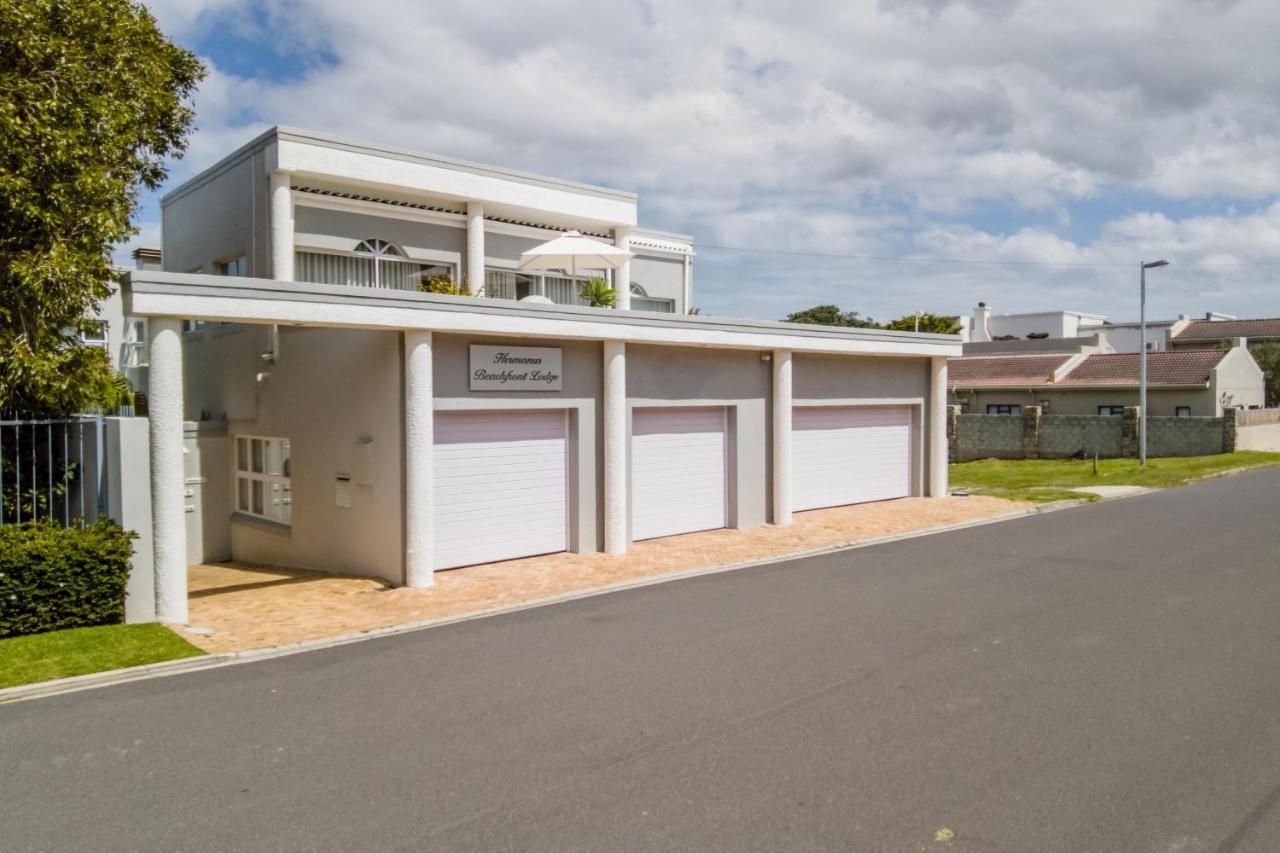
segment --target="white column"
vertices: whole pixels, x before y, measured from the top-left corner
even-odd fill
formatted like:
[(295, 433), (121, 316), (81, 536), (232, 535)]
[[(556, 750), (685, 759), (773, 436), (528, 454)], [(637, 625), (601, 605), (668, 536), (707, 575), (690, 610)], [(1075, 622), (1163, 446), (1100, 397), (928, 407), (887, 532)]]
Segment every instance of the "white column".
[(772, 384), (773, 472), (773, 523), (779, 526), (790, 526), (792, 522), (792, 407), (792, 353), (788, 350), (774, 350), (772, 356), (773, 380)]
[(406, 538), (405, 585), (411, 587), (428, 587), (434, 585), (433, 426), (433, 395), (432, 332), (406, 330), (404, 334), (405, 384), (405, 521)]
[(605, 551), (610, 554), (624, 554), (628, 546), (627, 409), (625, 343), (606, 340), (603, 345), (604, 397), (603, 401), (604, 489), (604, 527)]
[(946, 431), (947, 405), (947, 358), (934, 356), (931, 360), (931, 380), (928, 404), (928, 418), (929, 466), (928, 489), (929, 495), (935, 497), (946, 497), (948, 493), (948, 447)]
[(467, 243), (465, 281), (471, 293), (483, 293), (485, 284), (485, 255), (484, 210), (481, 202), (468, 202), (466, 207), (467, 225)]
[(271, 277), (277, 280), (294, 281), (294, 207), (291, 186), (291, 175), (285, 172), (275, 171), (270, 174), (270, 229)]
[[(614, 271), (614, 287), (617, 292), (616, 308), (620, 310), (630, 310), (630, 285), (631, 281), (630, 266), (630, 258)], [(629, 251), (630, 229), (620, 227), (615, 229), (615, 246)]]
[(150, 362), (148, 390), (155, 607), (156, 619), (163, 623), (182, 624), (188, 622), (188, 605), (186, 545), (182, 354), (181, 320), (169, 318), (149, 318), (148, 323)]

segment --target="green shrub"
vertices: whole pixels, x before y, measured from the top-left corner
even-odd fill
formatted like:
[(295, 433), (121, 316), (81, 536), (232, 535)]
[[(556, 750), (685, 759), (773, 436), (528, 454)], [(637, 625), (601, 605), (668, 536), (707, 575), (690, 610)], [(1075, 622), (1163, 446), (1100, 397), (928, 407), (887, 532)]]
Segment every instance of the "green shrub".
[(78, 627), (122, 623), (124, 616), (124, 601), (134, 535), (105, 520), (82, 529), (63, 529), (41, 521), (0, 526), (0, 638)]
[(457, 283), (450, 275), (429, 275), (422, 279), (417, 287), (420, 292), (445, 295), (469, 296), (473, 295), (466, 283)]

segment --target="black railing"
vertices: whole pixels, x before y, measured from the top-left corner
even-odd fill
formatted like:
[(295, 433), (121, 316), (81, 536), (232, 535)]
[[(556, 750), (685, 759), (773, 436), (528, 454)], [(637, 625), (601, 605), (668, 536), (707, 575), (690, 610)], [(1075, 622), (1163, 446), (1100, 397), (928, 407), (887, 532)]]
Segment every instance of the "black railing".
[(83, 526), (107, 514), (105, 420), (101, 416), (88, 415), (62, 418), (0, 420), (0, 525), (34, 521), (48, 521), (64, 527)]

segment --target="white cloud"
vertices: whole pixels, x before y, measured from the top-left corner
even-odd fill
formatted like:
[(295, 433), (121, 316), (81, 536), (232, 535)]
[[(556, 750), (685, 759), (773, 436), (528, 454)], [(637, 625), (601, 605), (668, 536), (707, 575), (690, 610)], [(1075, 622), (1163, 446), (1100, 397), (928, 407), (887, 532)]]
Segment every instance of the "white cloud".
[[(1091, 204), (1128, 196), (1221, 204), (1226, 199), (1267, 205), (1280, 191), (1280, 59), (1271, 44), (1280, 13), (1269, 1), (1081, 0), (1067, 8), (1055, 0), (872, 0), (779, 5), (652, 0), (623, 3), (423, 4), (406, 0), (163, 1), (150, 4), (166, 29), (181, 40), (226, 30), (266, 32), (301, 71), (285, 81), (240, 78), (215, 68), (199, 92), (199, 130), (174, 179), (205, 165), (270, 123), (294, 124), (639, 191), (645, 224), (695, 233), (705, 242), (864, 254), (1129, 263), (1148, 252), (1192, 257), (1280, 258), (1275, 212), (1174, 217), (1161, 215), (1159, 201), (1099, 226)], [(1098, 269), (970, 268), (888, 264), (853, 266), (827, 261), (725, 255), (709, 249), (698, 256), (699, 301), (716, 311), (775, 316), (817, 297), (884, 315), (924, 307), (955, 310), (995, 290), (1024, 306), (1049, 306), (1068, 296), (1091, 300), (1084, 308), (1116, 312), (1128, 304)], [(1204, 269), (1180, 296), (1207, 294), (1241, 312), (1280, 311), (1267, 288), (1243, 285), (1240, 270)], [(1000, 230), (981, 219), (994, 206), (1002, 211)]]

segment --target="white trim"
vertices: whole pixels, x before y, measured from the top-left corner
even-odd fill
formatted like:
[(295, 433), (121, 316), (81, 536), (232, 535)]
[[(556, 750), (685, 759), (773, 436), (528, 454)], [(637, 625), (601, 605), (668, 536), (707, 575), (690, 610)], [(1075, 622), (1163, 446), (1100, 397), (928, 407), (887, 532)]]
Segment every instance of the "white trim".
[(772, 360), (773, 497), (773, 523), (783, 528), (792, 524), (793, 465), (792, 460), (793, 404), (793, 376), (792, 355), (790, 351), (778, 349), (773, 351)]
[(618, 341), (605, 341), (603, 348), (603, 440), (604, 462), (604, 540), (606, 554), (624, 554), (628, 546), (629, 490), (628, 481), (628, 407), (626, 383), (626, 344)]
[(929, 466), (928, 488), (930, 496), (937, 498), (947, 497), (949, 490), (948, 476), (949, 452), (946, 430), (947, 395), (947, 359), (935, 357), (930, 360), (931, 381), (928, 406), (929, 418), (928, 428)]
[(426, 223), (458, 228), (466, 228), (466, 218), (464, 213), (425, 210), (418, 208), (400, 206), (383, 202), (326, 195), (299, 190), (292, 190), (292, 195), (297, 206), (351, 213)]

